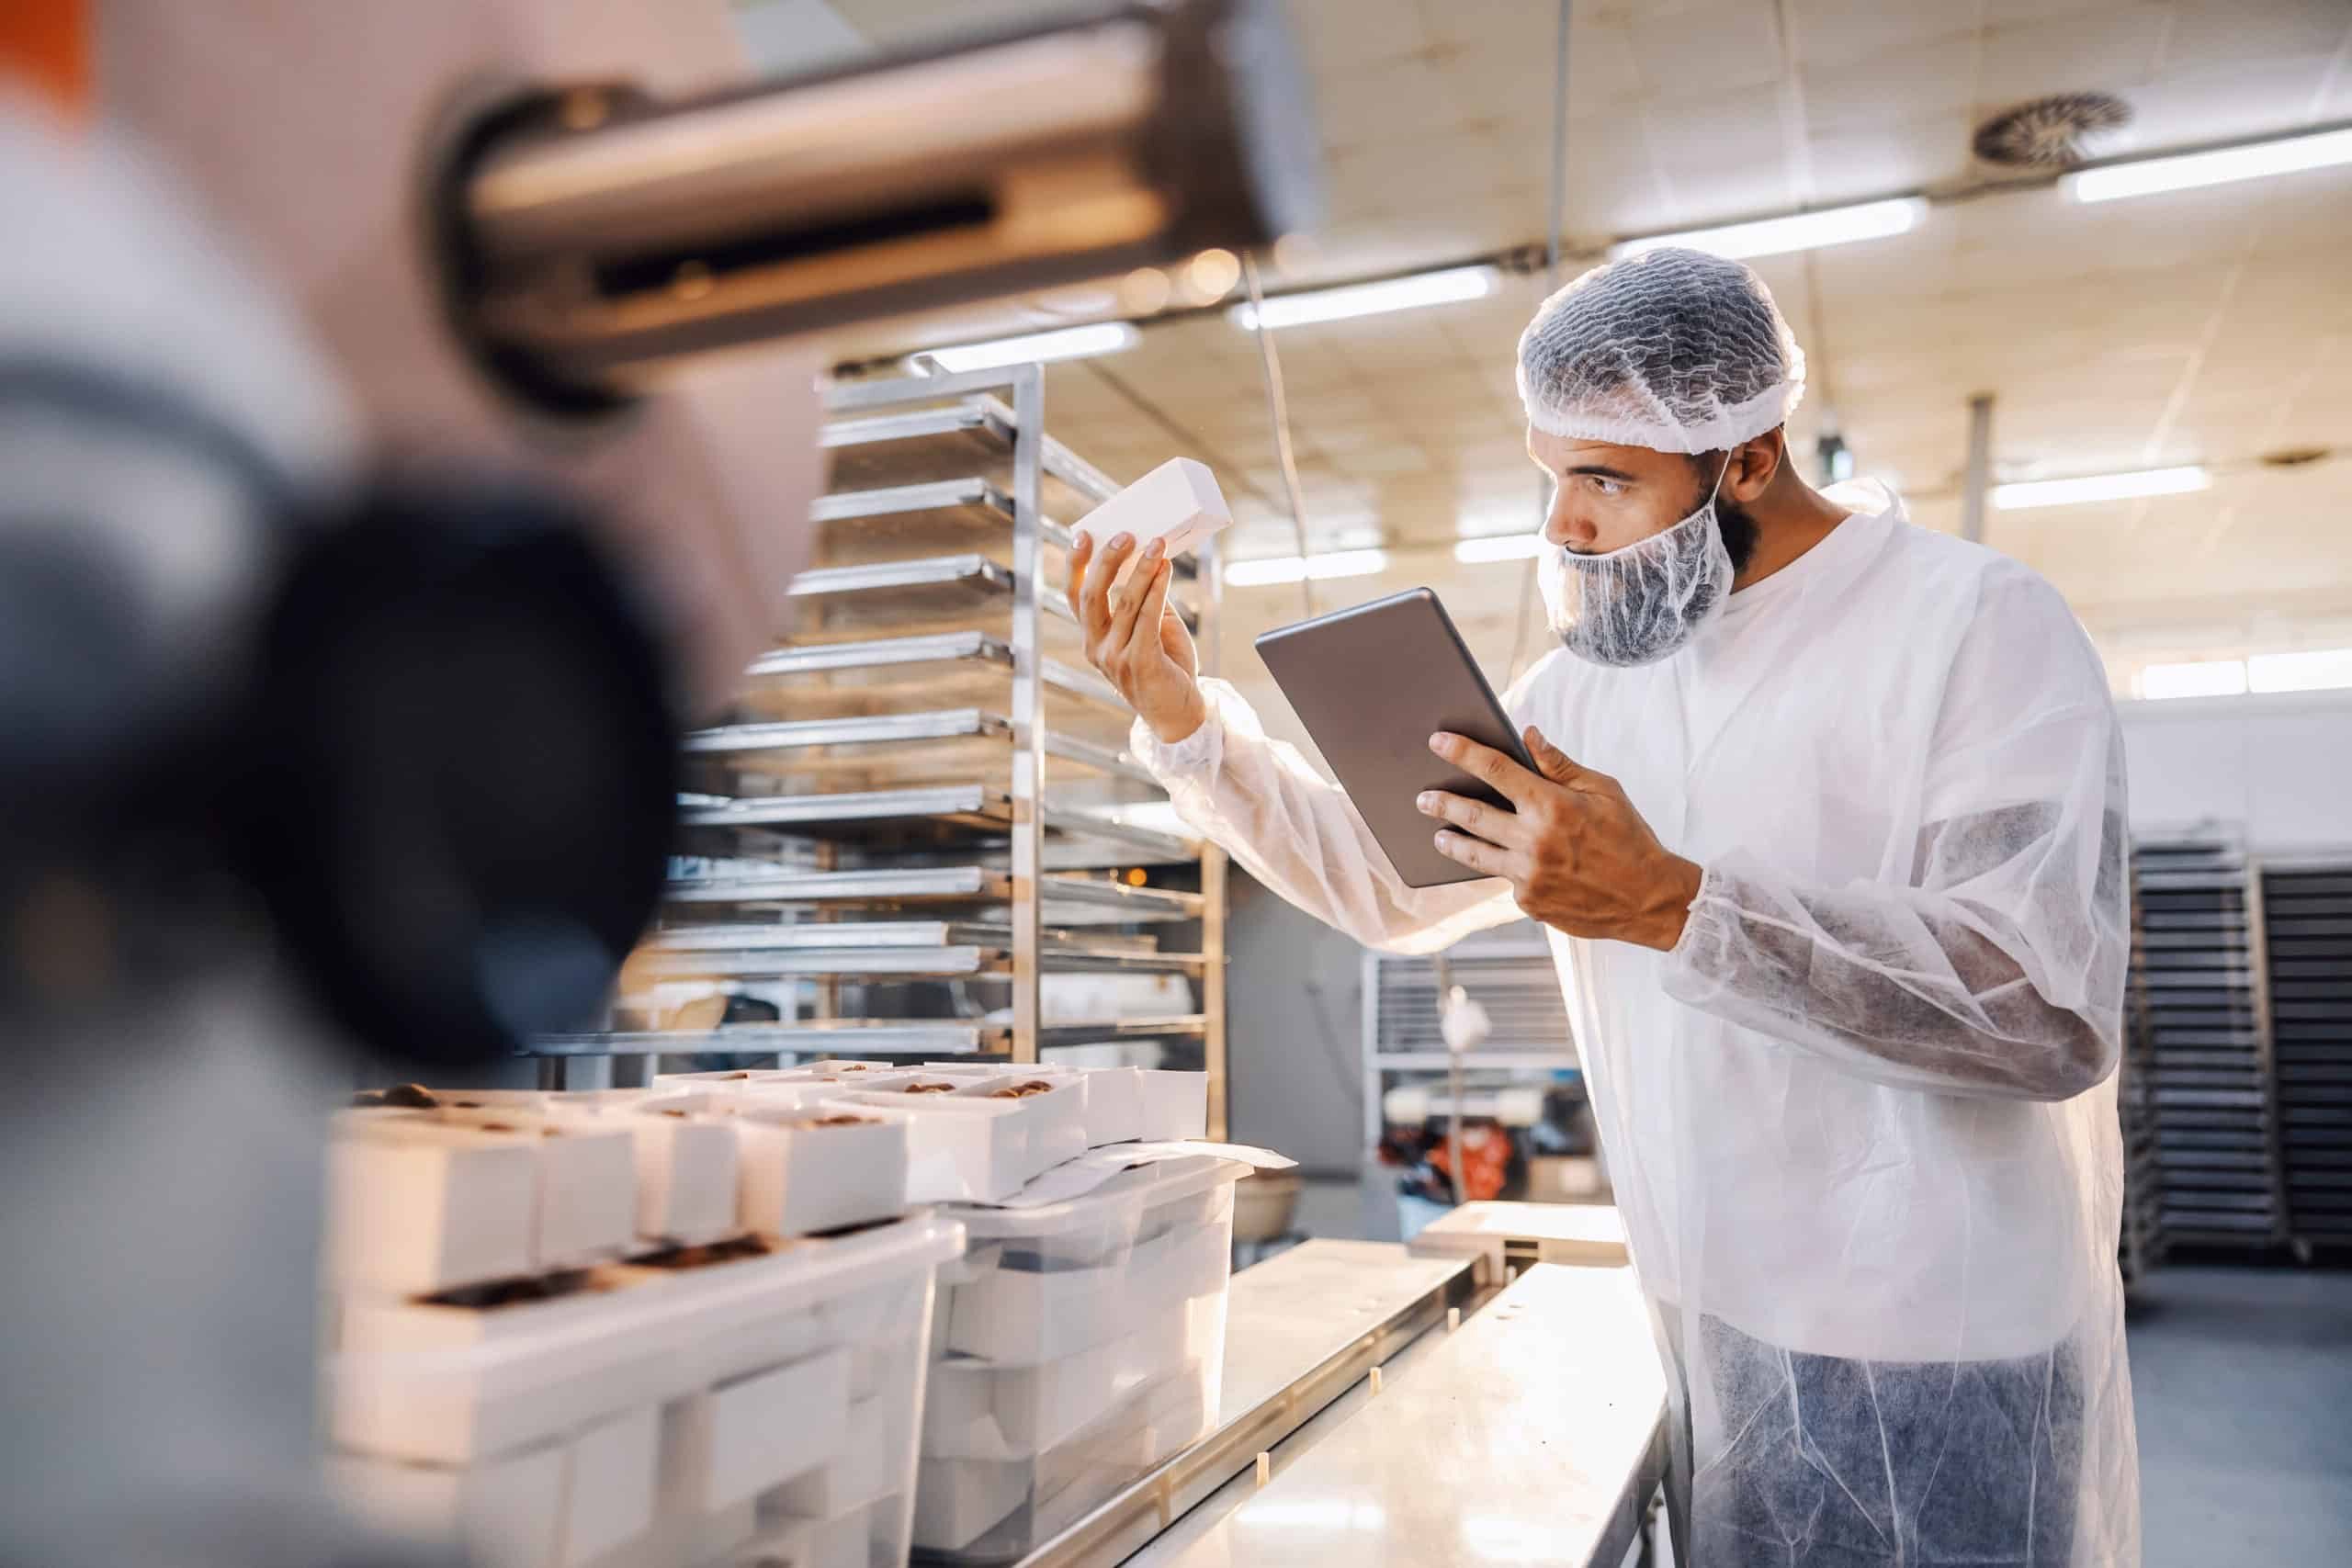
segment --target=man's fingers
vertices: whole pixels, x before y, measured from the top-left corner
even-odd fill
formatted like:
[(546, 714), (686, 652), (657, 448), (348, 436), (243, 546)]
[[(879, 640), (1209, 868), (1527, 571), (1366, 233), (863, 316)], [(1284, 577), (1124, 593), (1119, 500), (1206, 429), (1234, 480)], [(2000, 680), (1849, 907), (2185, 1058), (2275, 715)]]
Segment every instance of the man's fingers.
[(1114, 611), (1111, 594), (1112, 582), (1134, 548), (1133, 537), (1124, 533), (1108, 539), (1098, 553), (1094, 553), (1086, 574), (1080, 616), (1081, 628), (1090, 639), (1100, 640), (1108, 630)]
[(1518, 844), (1525, 831), (1525, 820), (1517, 815), (1443, 791), (1426, 791), (1417, 798), (1417, 807), (1426, 815), (1450, 822), (1487, 841), (1501, 844)]
[(1080, 625), (1084, 626), (1083, 590), (1087, 568), (1092, 557), (1094, 542), (1091, 536), (1081, 529), (1074, 532), (1072, 546), (1068, 558), (1066, 571), (1066, 596), (1074, 619)]
[(1143, 660), (1160, 649), (1162, 622), (1173, 578), (1172, 564), (1160, 556), (1148, 553), (1145, 562), (1137, 568), (1136, 575), (1139, 580), (1148, 574), (1151, 581), (1137, 608), (1127, 646), (1130, 660)]
[(1461, 832), (1449, 829), (1435, 834), (1434, 843), (1439, 852), (1453, 860), (1489, 876), (1507, 876), (1510, 859), (1510, 852), (1503, 848)]
[(1442, 732), (1430, 738), (1430, 750), (1437, 755), (1491, 785), (1516, 804), (1525, 804), (1535, 788), (1544, 782), (1506, 754), (1456, 735)]
[(1106, 629), (1107, 646), (1114, 649), (1125, 649), (1132, 644), (1140, 617), (1139, 613), (1161, 560), (1159, 541), (1154, 540), (1138, 559), (1134, 571), (1112, 592), (1110, 619)]
[(1544, 777), (1564, 784), (1574, 784), (1588, 776), (1589, 772), (1551, 743), (1536, 727), (1531, 725), (1524, 729), (1522, 737), (1530, 756)]

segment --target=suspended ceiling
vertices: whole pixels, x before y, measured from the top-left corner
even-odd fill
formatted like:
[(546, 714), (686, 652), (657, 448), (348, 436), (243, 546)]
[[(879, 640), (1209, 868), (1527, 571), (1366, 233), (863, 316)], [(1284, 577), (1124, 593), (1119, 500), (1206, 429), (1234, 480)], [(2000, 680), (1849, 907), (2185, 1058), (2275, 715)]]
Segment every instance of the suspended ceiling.
[[(2180, 497), (1991, 514), (1985, 541), (2035, 566), (2064, 591), (2121, 677), (2145, 660), (2352, 642), (2352, 167), (2091, 207), (1973, 159), (1969, 133), (1988, 114), (2043, 93), (2099, 89), (2126, 98), (2136, 118), (2101, 152), (2149, 151), (2352, 120), (2352, 8), (2340, 0), (2066, 4), (2064, 0), (1660, 0), (1576, 7), (1563, 228), (1573, 270), (1617, 237), (1916, 190), (1942, 198), (1909, 235), (1757, 263), (1809, 354), (1812, 391), (1791, 433), (1801, 452), (1833, 420), (1863, 472), (1894, 481), (1924, 525), (1955, 529), (1971, 393), (1994, 395), (1996, 477), (2044, 477), (2199, 462), (2214, 468), (2213, 489)], [(1324, 608), (1419, 582), (1437, 587), (1491, 667), (1530, 649), (1519, 615), (1525, 562), (1456, 566), (1455, 537), (1534, 525), (1538, 491), (1510, 377), (1513, 341), (1542, 293), (1541, 278), (1511, 278), (1490, 299), (1278, 333), (1313, 548), (1379, 544), (1391, 553), (1385, 575), (1316, 585)], [(1267, 275), (1274, 289), (1442, 265), (1540, 241), (1547, 225), (1556, 7), (1546, 0), (1291, 0), (1317, 93), (1330, 190), (1329, 220)], [(1229, 556), (1293, 551), (1255, 341), (1213, 312), (1147, 325), (1139, 348), (1049, 371), (1048, 423), (1121, 479), (1183, 452), (1216, 466), (1243, 517)], [(754, 0), (740, 11), (755, 53), (770, 65), (855, 54), (963, 26), (1049, 13), (1057, 7), (1016, 0)], [(1296, 586), (1231, 591), (1227, 664), (1252, 673), (1247, 637), (1300, 612)], [(1081, 290), (1030, 305), (1039, 322), (1099, 305)], [(2345, 454), (2289, 468), (2261, 459), (2293, 447)]]

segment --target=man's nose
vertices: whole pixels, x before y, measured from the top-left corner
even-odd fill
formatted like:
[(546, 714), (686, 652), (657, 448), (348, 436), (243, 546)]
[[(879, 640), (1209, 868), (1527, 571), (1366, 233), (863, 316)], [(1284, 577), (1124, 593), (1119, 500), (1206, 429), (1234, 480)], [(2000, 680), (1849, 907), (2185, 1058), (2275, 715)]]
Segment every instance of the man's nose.
[(1555, 496), (1543, 533), (1544, 540), (1552, 546), (1580, 551), (1589, 551), (1593, 548), (1599, 532), (1590, 521), (1578, 515), (1566, 493)]

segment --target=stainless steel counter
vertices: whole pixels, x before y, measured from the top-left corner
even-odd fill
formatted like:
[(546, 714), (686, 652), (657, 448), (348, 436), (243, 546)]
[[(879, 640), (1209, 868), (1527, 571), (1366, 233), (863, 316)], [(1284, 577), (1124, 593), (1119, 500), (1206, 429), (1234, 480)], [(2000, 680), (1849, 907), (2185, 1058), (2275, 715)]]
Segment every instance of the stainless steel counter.
[[(1412, 1568), (1555, 1564), (1617, 1568), (1632, 1548), (1665, 1462), (1665, 1385), (1643, 1308), (1629, 1269), (1536, 1265), (1451, 1334), (1439, 1328), (1388, 1364), (1377, 1396), (1359, 1388), (1274, 1451), (1272, 1482), (1260, 1489), (1246, 1476), (1182, 1519), (1128, 1562), (1151, 1568)], [(1272, 1386), (1278, 1352), (1250, 1348), (1249, 1334), (1283, 1330), (1236, 1313), (1233, 1334), (1244, 1362), (1227, 1366), (1252, 1392)], [(1251, 1274), (1235, 1278), (1237, 1310)], [(1289, 1292), (1267, 1291), (1269, 1304)]]

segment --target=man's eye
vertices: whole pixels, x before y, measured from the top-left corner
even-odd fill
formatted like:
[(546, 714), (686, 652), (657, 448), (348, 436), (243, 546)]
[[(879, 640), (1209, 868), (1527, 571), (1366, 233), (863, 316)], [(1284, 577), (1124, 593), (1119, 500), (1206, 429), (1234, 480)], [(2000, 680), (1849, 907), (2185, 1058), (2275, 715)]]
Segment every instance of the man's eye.
[(1600, 476), (1588, 476), (1598, 493), (1605, 497), (1613, 498), (1623, 494), (1625, 487), (1623, 481)]

